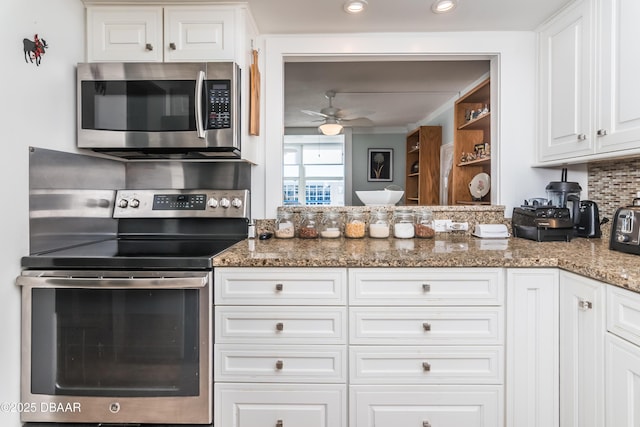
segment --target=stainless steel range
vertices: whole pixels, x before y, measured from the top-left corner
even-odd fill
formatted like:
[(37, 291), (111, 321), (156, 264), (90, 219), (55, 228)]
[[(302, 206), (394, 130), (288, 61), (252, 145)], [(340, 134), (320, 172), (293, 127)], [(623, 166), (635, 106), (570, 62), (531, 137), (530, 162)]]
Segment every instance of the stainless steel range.
[(121, 190), (116, 192), (112, 214), (118, 226), (117, 234), (108, 238), (34, 253), (22, 259), (23, 273), (16, 281), (22, 288), (22, 380), (21, 402), (30, 402), (32, 410), (22, 412), (22, 421), (67, 423), (179, 425), (212, 425), (212, 308), (212, 257), (248, 236), (249, 190), (168, 189), (163, 190)]

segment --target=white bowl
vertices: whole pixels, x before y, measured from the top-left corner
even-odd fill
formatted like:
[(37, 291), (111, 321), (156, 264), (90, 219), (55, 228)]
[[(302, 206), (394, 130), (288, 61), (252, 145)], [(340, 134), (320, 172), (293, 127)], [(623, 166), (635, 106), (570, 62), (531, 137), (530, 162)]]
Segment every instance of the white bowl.
[(395, 205), (402, 197), (405, 191), (399, 191), (389, 190), (385, 190), (365, 191), (356, 191), (356, 195), (365, 206), (374, 206)]

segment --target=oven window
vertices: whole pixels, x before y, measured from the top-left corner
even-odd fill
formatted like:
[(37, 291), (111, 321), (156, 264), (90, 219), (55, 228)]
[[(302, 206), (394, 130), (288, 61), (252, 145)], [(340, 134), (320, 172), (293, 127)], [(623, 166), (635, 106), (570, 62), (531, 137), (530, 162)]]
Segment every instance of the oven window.
[(90, 396), (198, 396), (199, 364), (198, 289), (134, 289), (130, 290), (90, 289), (48, 289), (34, 288), (32, 294), (33, 305), (32, 324), (32, 392), (36, 394)]
[(145, 80), (141, 81), (81, 81), (81, 89), (82, 129), (139, 132), (196, 131), (195, 108), (195, 80), (182, 81), (178, 80)]

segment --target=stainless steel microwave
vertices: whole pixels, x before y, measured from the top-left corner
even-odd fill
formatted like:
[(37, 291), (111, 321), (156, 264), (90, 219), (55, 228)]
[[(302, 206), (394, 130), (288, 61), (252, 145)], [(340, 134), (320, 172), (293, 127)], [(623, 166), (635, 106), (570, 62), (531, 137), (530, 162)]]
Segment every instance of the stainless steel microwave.
[(234, 62), (217, 62), (213, 63), (81, 63), (77, 65), (77, 144), (79, 148), (86, 148), (124, 158), (240, 158), (240, 68)]

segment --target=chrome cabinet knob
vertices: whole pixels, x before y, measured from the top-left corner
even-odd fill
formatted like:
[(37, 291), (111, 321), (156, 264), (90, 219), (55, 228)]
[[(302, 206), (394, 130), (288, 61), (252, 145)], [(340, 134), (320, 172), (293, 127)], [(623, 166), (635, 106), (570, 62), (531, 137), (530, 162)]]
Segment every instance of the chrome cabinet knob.
[(276, 330), (279, 331), (283, 331), (284, 327), (284, 324), (282, 322), (278, 322), (276, 325)]
[(431, 366), (428, 362), (424, 362), (422, 363), (423, 371), (428, 372), (431, 370)]
[(587, 139), (587, 138), (586, 134), (579, 134), (577, 137), (577, 138), (579, 141), (583, 141)]
[(589, 310), (593, 308), (593, 306), (592, 302), (589, 301), (584, 299), (582, 299), (578, 302), (578, 306), (581, 310), (585, 311)]
[(281, 360), (277, 360), (275, 365), (277, 370), (282, 370), (283, 368), (283, 361)]
[(172, 50), (176, 50), (176, 44), (172, 42), (170, 43), (169, 44), (169, 49)]
[(424, 322), (423, 325), (423, 330), (426, 331), (431, 331), (431, 324), (427, 322)]
[(606, 136), (607, 134), (607, 130), (605, 129), (600, 129), (597, 131), (597, 135), (600, 136)]
[(152, 44), (148, 43), (145, 46), (145, 50), (150, 51), (154, 50), (153, 49), (153, 48)]
[(281, 283), (277, 283), (275, 286), (275, 290), (279, 292), (283, 290), (283, 284)]

